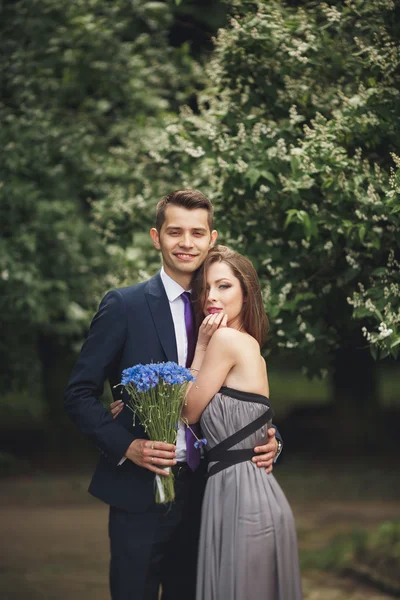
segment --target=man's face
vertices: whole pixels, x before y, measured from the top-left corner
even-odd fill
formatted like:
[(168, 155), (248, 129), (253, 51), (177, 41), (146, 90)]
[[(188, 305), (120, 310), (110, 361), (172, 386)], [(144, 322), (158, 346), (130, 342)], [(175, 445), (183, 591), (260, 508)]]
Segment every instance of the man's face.
[(208, 211), (202, 208), (190, 210), (179, 206), (170, 205), (166, 208), (165, 219), (160, 232), (153, 228), (150, 233), (155, 247), (161, 251), (164, 268), (167, 274), (173, 278), (180, 277), (184, 275), (192, 275), (201, 265), (204, 261), (210, 248), (214, 245), (217, 235), (216, 231), (210, 231), (208, 223)]

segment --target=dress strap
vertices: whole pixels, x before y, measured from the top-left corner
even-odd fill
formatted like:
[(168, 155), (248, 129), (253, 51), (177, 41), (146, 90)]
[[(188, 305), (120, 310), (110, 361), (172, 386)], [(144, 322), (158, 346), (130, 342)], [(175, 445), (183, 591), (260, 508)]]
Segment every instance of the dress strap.
[(209, 450), (207, 454), (208, 461), (216, 463), (209, 469), (208, 476), (209, 477), (226, 468), (235, 464), (249, 460), (254, 456), (253, 448), (247, 449), (229, 450), (235, 445), (241, 442), (264, 425), (273, 418), (274, 412), (270, 406), (262, 415), (221, 442)]
[(242, 401), (247, 401), (253, 403), (259, 403), (267, 406), (271, 406), (269, 400), (266, 396), (256, 393), (252, 392), (248, 392), (240, 390), (226, 386), (222, 386), (219, 391), (219, 393), (223, 394)]

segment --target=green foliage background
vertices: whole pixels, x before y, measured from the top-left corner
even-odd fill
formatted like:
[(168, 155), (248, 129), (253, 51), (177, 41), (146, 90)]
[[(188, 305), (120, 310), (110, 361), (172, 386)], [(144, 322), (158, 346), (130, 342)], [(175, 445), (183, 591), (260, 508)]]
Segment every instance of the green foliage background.
[[(384, 323), (382, 332), (371, 338), (383, 358), (389, 354), (397, 355), (400, 338), (398, 327), (398, 253), (399, 209), (398, 176), (390, 174), (397, 162), (399, 131), (399, 34), (393, 2), (383, 1), (367, 6), (364, 2), (319, 3), (293, 8), (282, 2), (235, 2), (230, 24), (219, 32), (214, 53), (206, 67), (207, 81), (205, 89), (198, 94), (199, 110), (182, 107), (178, 116), (167, 120), (167, 126), (153, 133), (141, 170), (137, 171), (144, 206), (153, 206), (161, 190), (177, 186), (197, 187), (206, 192), (216, 205), (216, 222), (227, 243), (246, 253), (254, 262), (262, 279), (268, 312), (275, 327), (274, 334), (278, 347), (295, 348), (315, 374), (328, 366), (335, 351), (342, 343), (359, 344), (360, 323), (351, 317), (367, 318), (369, 325)], [(109, 197), (96, 208), (113, 220), (114, 198)], [(391, 307), (374, 290), (377, 284), (382, 292), (383, 275)], [(125, 147), (126, 157), (134, 151), (127, 139)], [(351, 299), (360, 291), (356, 305)], [(131, 212), (132, 221), (140, 217)], [(348, 299), (353, 302), (354, 315)]]
[[(17, 2), (3, 2), (1, 6), (1, 72), (2, 88), (0, 104), (1, 131), (0, 136), (1, 185), (0, 208), (1, 235), (0, 248), (0, 325), (2, 332), (0, 347), (1, 368), (0, 383), (3, 391), (29, 389), (32, 395), (41, 394), (56, 365), (48, 358), (55, 350), (61, 362), (73, 341), (81, 339), (97, 303), (106, 289), (113, 287), (118, 264), (115, 246), (106, 244), (93, 225), (91, 204), (108, 197), (117, 185), (134, 198), (129, 172), (135, 169), (135, 154), (140, 149), (142, 130), (187, 99), (199, 75), (198, 64), (190, 59), (187, 44), (175, 49), (167, 39), (174, 18), (169, 3), (136, 0), (55, 2), (51, 0), (21, 0)], [(135, 153), (122, 165), (118, 150), (123, 138), (130, 136), (135, 142)], [(121, 223), (128, 215), (122, 206)]]
[[(47, 397), (49, 406), (58, 402), (67, 371), (99, 298), (110, 287), (134, 282), (154, 272), (160, 262), (151, 249), (146, 231), (152, 226), (155, 203), (167, 192), (178, 187), (199, 188), (214, 201), (220, 238), (251, 258), (259, 273), (272, 326), (270, 348), (292, 355), (311, 375), (333, 373), (336, 392), (357, 409), (365, 396), (373, 404), (376, 388), (371, 376), (363, 382), (364, 371), (372, 372), (368, 346), (376, 358), (397, 357), (400, 346), (399, 259), (399, 135), (400, 131), (399, 6), (390, 0), (368, 3), (358, 0), (331, 3), (267, 1), (207, 2), (208, 16), (198, 2), (148, 2), (141, 0), (55, 2), (51, 0), (18, 1), (1, 3), (2, 94), (1, 99), (0, 277), (1, 389), (13, 395), (24, 389)], [(347, 383), (349, 359), (354, 365), (354, 382)], [(210, 38), (221, 25), (213, 45)]]

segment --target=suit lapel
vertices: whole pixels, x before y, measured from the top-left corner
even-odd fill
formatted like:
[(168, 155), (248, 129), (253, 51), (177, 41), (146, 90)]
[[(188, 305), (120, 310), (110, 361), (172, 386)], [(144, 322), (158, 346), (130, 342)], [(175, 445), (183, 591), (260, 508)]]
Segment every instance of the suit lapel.
[(178, 362), (177, 349), (174, 326), (169, 303), (159, 272), (153, 278), (149, 280), (145, 293), (146, 297), (152, 316), (157, 333), (164, 351), (168, 360)]

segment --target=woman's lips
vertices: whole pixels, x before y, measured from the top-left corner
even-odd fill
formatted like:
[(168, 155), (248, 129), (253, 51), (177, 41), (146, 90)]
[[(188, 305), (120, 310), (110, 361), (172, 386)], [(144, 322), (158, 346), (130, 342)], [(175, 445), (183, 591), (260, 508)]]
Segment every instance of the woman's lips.
[(212, 307), (211, 307), (207, 309), (207, 312), (210, 314), (214, 314), (222, 311), (222, 308)]

